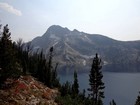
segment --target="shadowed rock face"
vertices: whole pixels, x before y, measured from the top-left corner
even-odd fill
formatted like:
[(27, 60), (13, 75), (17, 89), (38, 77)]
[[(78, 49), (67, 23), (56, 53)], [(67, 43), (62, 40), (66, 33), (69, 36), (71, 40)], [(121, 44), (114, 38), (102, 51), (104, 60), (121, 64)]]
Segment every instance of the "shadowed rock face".
[[(45, 32), (43, 36), (37, 37), (32, 40), (31, 43), (34, 47), (34, 52), (38, 49), (43, 49), (45, 54), (47, 54), (49, 50), (50, 47), (54, 46), (55, 51), (54, 56), (54, 61), (59, 63), (61, 67), (74, 66), (74, 68), (77, 68), (90, 67), (92, 61), (91, 60), (97, 52), (100, 56), (102, 60), (104, 65), (107, 65), (103, 68), (109, 71), (122, 71), (124, 72), (126, 71), (133, 72), (137, 71), (140, 67), (139, 68), (140, 58), (140, 41), (128, 41), (122, 42), (124, 41), (118, 41), (102, 35), (94, 34), (88, 34), (83, 32), (79, 32), (79, 31), (75, 29), (71, 31), (68, 29), (57, 25), (53, 25)], [(114, 64), (118, 68), (114, 69)], [(119, 68), (123, 69), (119, 70)], [(132, 68), (129, 70), (127, 69)]]
[(5, 87), (6, 85), (5, 89), (1, 90), (0, 91), (0, 105), (56, 105), (58, 104), (54, 102), (55, 99), (58, 94), (58, 90), (51, 89), (45, 86), (41, 83), (37, 81), (37, 80), (30, 76), (21, 76), (19, 79), (15, 80), (11, 79), (7, 79), (6, 83), (5, 81)]

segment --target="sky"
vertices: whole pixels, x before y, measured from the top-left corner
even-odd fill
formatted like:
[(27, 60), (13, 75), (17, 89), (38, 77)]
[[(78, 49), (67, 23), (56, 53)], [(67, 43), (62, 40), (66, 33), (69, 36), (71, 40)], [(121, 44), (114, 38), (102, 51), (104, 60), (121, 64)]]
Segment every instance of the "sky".
[(101, 34), (117, 40), (125, 41), (140, 40), (140, 0), (0, 0), (0, 24), (4, 25), (8, 24), (9, 26), (10, 31), (12, 34), (11, 36), (14, 41), (16, 41), (20, 38), (22, 38), (25, 42), (29, 41), (38, 36), (42, 36), (47, 30), (51, 25), (59, 25), (63, 27), (66, 27), (71, 30), (76, 29), (80, 31), (81, 31), (92, 34)]

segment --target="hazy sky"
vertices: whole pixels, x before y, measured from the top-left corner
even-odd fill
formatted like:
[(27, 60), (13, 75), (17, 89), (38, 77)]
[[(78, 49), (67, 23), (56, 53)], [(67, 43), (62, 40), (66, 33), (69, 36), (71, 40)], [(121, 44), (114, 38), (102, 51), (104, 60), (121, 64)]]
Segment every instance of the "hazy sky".
[(9, 24), (10, 31), (12, 32), (12, 39), (15, 40), (21, 38), (25, 41), (27, 41), (31, 40), (37, 36), (41, 36), (45, 33), (49, 26), (54, 25), (61, 25), (62, 27), (66, 27), (70, 29), (71, 30), (75, 29), (89, 33), (94, 34), (94, 33), (98, 34), (102, 34), (109, 37), (119, 40), (140, 40), (140, 0), (0, 0), (0, 23), (4, 25)]

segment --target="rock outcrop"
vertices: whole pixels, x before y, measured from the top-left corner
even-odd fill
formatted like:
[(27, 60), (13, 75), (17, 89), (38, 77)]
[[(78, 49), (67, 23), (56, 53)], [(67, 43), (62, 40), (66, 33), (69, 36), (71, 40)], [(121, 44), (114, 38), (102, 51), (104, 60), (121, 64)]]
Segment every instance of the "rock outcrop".
[(51, 89), (47, 87), (40, 82), (39, 82), (34, 78), (31, 76), (20, 76), (20, 78), (16, 80), (14, 79), (7, 79), (6, 83), (5, 81), (5, 85), (4, 89), (0, 90), (0, 105), (57, 105), (57, 103), (55, 101), (56, 96), (57, 98), (58, 93), (59, 93), (57, 89)]

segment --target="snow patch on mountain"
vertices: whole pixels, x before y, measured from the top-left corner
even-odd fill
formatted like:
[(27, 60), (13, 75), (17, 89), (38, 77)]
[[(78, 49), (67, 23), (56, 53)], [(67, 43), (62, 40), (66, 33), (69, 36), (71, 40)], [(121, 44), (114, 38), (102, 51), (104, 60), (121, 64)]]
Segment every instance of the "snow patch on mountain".
[(86, 60), (83, 60), (83, 64), (85, 67), (86, 64)]
[(79, 55), (86, 59), (90, 59), (94, 57), (96, 55), (92, 55), (90, 56), (81, 54)]
[(40, 46), (35, 46), (33, 49), (33, 50), (40, 49)]
[(52, 34), (51, 33), (50, 38), (58, 40), (59, 40), (61, 39), (54, 34)]
[(86, 36), (88, 35), (84, 35), (84, 36), (87, 40), (88, 41), (92, 43), (92, 41)]
[(56, 42), (52, 45), (53, 47), (58, 44), (58, 42)]

